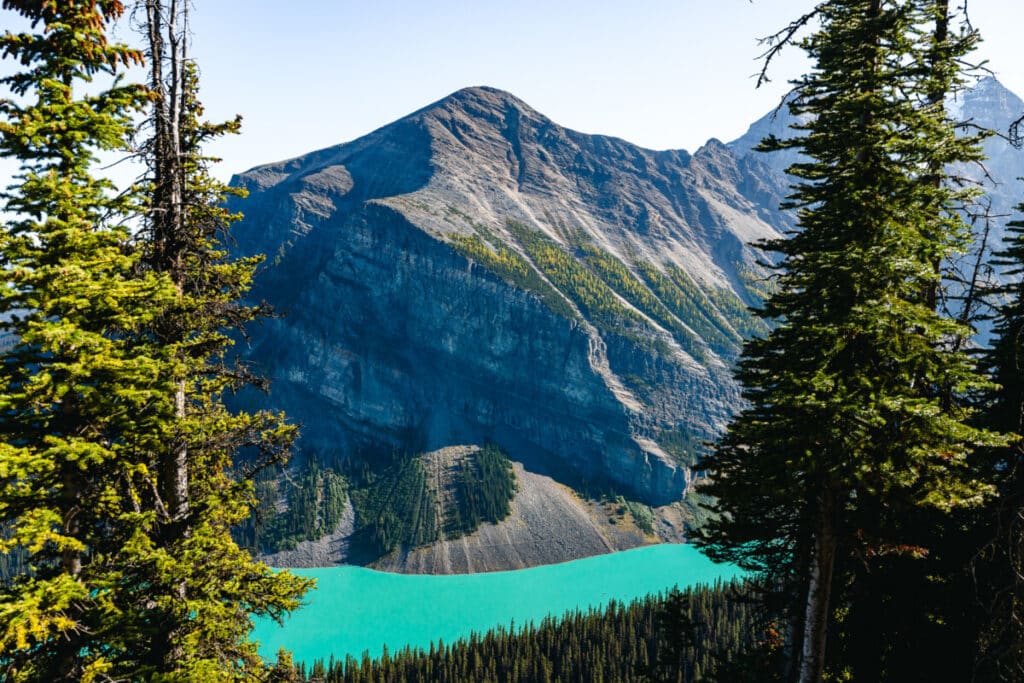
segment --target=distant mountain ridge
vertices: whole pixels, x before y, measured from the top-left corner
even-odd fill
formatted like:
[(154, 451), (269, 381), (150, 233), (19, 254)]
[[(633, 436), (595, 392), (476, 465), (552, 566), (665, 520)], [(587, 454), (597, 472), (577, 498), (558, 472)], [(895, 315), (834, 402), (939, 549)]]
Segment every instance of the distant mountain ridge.
[[(991, 213), (1000, 218), (994, 222), (996, 230), (992, 237), (997, 240), (1002, 238), (1002, 228), (1010, 211), (1024, 199), (1024, 184), (1019, 180), (1024, 174), (1024, 151), (1015, 148), (1005, 140), (1011, 123), (1024, 114), (1024, 100), (1006, 88), (994, 77), (988, 76), (981, 79), (972, 87), (947, 100), (946, 107), (952, 118), (965, 126), (964, 131), (987, 129), (997, 132), (983, 143), (983, 151), (988, 158), (981, 169), (975, 165), (961, 170), (965, 176), (978, 183), (992, 203)], [(744, 134), (728, 144), (729, 150), (741, 157), (754, 155), (780, 175), (797, 159), (798, 152), (791, 150), (763, 153), (753, 151), (761, 140), (771, 134), (784, 138), (794, 134), (790, 127), (797, 121), (783, 105), (754, 122)]]
[[(747, 134), (727, 145), (713, 139), (696, 152), (646, 150), (616, 138), (582, 134), (560, 126), (508, 93), (478, 86), (451, 95), (352, 142), (251, 170), (233, 179), (251, 195), (234, 206), (246, 214), (236, 233), (242, 253), (268, 253), (270, 261), (254, 292), (286, 314), (253, 331), (251, 358), (275, 380), (271, 403), (304, 423), (302, 449), (335, 459), (371, 458), (388, 451), (425, 452), (456, 444), (497, 442), (513, 459), (563, 480), (617, 490), (656, 505), (678, 500), (693, 479), (689, 467), (704, 441), (716, 437), (740, 403), (740, 392), (729, 371), (743, 338), (765, 329), (745, 308), (764, 294), (767, 285), (750, 242), (779, 235), (792, 219), (776, 209), (788, 190), (784, 157), (750, 152), (754, 140), (786, 124), (788, 113), (756, 122)], [(963, 97), (962, 113), (999, 118), (1020, 102), (993, 79)], [(1000, 174), (1024, 175), (1024, 154), (990, 140)]]

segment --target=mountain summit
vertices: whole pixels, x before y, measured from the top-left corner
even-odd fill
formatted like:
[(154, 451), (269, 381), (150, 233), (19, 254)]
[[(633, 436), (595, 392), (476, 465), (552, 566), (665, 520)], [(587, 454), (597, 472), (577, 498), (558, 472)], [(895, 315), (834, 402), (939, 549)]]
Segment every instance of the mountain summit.
[(520, 461), (563, 478), (628, 493), (651, 503), (677, 501), (690, 482), (689, 468), (703, 441), (717, 434), (740, 401), (728, 369), (744, 336), (758, 329), (747, 310), (764, 287), (748, 242), (777, 235), (781, 186), (758, 160), (739, 158), (715, 140), (696, 152), (647, 150), (615, 138), (578, 133), (560, 126), (508, 93), (478, 86), (459, 91), (359, 139), (242, 174), (233, 183), (250, 190), (238, 236), (242, 251), (269, 253), (272, 262), (256, 291), (286, 315), (254, 332), (253, 356), (275, 379), (273, 403), (304, 423), (303, 448), (339, 460), (386, 451), (422, 452), (456, 444), (495, 442)]
[[(691, 481), (689, 469), (705, 441), (718, 434), (741, 400), (729, 370), (744, 337), (764, 330), (748, 311), (768, 287), (750, 243), (779, 235), (790, 218), (776, 210), (789, 185), (779, 156), (750, 153), (754, 140), (789, 123), (788, 111), (756, 122), (746, 136), (727, 145), (713, 139), (696, 152), (648, 150), (613, 137), (583, 134), (560, 126), (509, 93), (487, 87), (465, 88), (354, 141), (246, 172), (233, 181), (251, 193), (238, 207), (246, 216), (237, 233), (242, 251), (272, 256), (256, 292), (286, 314), (253, 333), (253, 358), (275, 378), (273, 403), (304, 423), (303, 449), (333, 460), (372, 459), (394, 451), (418, 453), (461, 444), (497, 443), (516, 460), (562, 479), (630, 494), (652, 504), (678, 500)], [(950, 107), (989, 125), (1022, 103), (993, 79), (986, 79)], [(1001, 143), (989, 150), (1009, 201), (1015, 175), (1024, 175), (1023, 155)]]

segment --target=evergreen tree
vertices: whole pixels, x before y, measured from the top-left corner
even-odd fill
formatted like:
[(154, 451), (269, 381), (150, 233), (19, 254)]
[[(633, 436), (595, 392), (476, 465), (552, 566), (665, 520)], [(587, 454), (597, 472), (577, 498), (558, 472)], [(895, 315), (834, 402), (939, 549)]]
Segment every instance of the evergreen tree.
[[(942, 519), (953, 509), (979, 504), (992, 488), (974, 478), (966, 464), (975, 448), (1003, 442), (995, 433), (972, 427), (964, 396), (986, 385), (973, 364), (954, 342), (970, 332), (936, 311), (942, 288), (939, 264), (967, 247), (971, 232), (955, 211), (973, 195), (946, 182), (949, 166), (980, 159), (977, 137), (957, 137), (942, 105), (943, 95), (960, 86), (959, 62), (976, 39), (972, 32), (950, 33), (945, 1), (839, 0), (820, 3), (814, 12), (821, 26), (801, 43), (816, 65), (797, 83), (790, 111), (806, 118), (804, 137), (766, 140), (763, 149), (798, 148), (806, 158), (788, 170), (798, 181), (785, 207), (796, 211), (799, 229), (763, 246), (780, 255), (777, 292), (767, 301), (761, 315), (779, 322), (768, 336), (747, 343), (737, 371), (750, 406), (735, 419), (718, 447), (702, 464), (713, 475), (706, 491), (718, 500), (702, 541), (712, 555), (765, 574), (788, 606), (791, 679), (820, 682), (827, 663), (826, 644), (845, 628), (834, 616), (862, 606), (851, 598), (859, 582), (874, 580), (892, 558), (904, 563), (928, 555), (931, 532), (906, 521), (928, 511)], [(886, 642), (856, 661), (837, 662), (832, 668), (862, 681), (885, 678)], [(882, 631), (886, 624), (859, 620), (856, 628)], [(865, 612), (879, 620), (881, 612), (870, 605)]]
[[(997, 483), (1000, 495), (969, 528), (976, 548), (971, 569), (973, 579), (970, 604), (981, 606), (982, 612), (972, 644), (977, 647), (976, 674), (983, 680), (1017, 681), (1024, 678), (1024, 443), (1019, 438), (1006, 448), (993, 450), (984, 463)], [(990, 293), (997, 302), (992, 347), (986, 354), (985, 362), (998, 386), (986, 397), (985, 420), (991, 428), (1024, 435), (1024, 220), (1008, 223), (1004, 249), (996, 254), (995, 265), (1001, 266), (1004, 284), (994, 287)], [(1023, 203), (1016, 210), (1024, 213)]]
[(116, 194), (110, 182), (92, 175), (98, 151), (126, 151), (134, 112), (141, 111), (147, 96), (143, 89), (118, 82), (93, 95), (83, 93), (94, 76), (116, 75), (142, 59), (140, 52), (107, 41), (104, 29), (124, 11), (117, 0), (62, 3), (5, 0), (3, 7), (15, 11), (32, 25), (27, 32), (0, 36), (0, 50), (23, 68), (2, 80), (13, 97), (0, 100), (0, 153), (20, 161), (21, 171), (3, 197), (10, 218), (0, 236), (0, 263), (3, 269), (0, 303), (4, 331), (16, 341), (0, 366), (0, 524), (0, 553), (24, 552), (29, 569), (0, 586), (0, 678), (12, 681), (102, 680), (133, 633), (125, 629), (117, 593), (124, 577), (124, 554), (143, 541), (151, 516), (135, 504), (149, 479), (141, 453), (159, 447), (158, 413), (152, 406), (168, 391), (159, 350), (144, 331), (153, 321), (152, 309), (166, 305), (174, 295), (170, 281), (156, 274), (137, 276), (138, 259), (123, 219), (135, 210), (135, 196)]
[(132, 235), (124, 224), (131, 216), (163, 214), (165, 197), (156, 186), (117, 196), (110, 183), (90, 175), (96, 150), (126, 150), (133, 131), (132, 112), (163, 101), (164, 92), (118, 83), (97, 95), (81, 96), (77, 88), (98, 73), (113, 74), (143, 59), (140, 52), (106, 42), (104, 29), (124, 12), (120, 2), (44, 3), (5, 1), (4, 6), (16, 10), (43, 31), (0, 38), (4, 53), (20, 62), (26, 70), (3, 80), (17, 98), (0, 102), (0, 151), (22, 161), (21, 183), (7, 193), (5, 209), (14, 216), (0, 240), (6, 282), (0, 300), (6, 328), (18, 341), (2, 365), (0, 422), (5, 438), (0, 448), (0, 553), (27, 553), (28, 569), (0, 587), (0, 670), (5, 680), (255, 680), (267, 671), (248, 638), (251, 614), (278, 616), (294, 606), (308, 582), (259, 564), (232, 542), (229, 529), (250, 514), (252, 485), (233, 473), (232, 457), (244, 447), (257, 453), (253, 467), (282, 460), (295, 431), (276, 414), (231, 414), (223, 404), (224, 394), (254, 379), (229, 360), (230, 339), (224, 331), (258, 317), (261, 309), (240, 303), (251, 281), (255, 260), (231, 261), (220, 243), (234, 217), (220, 206), (228, 189), (208, 176), (202, 143), (237, 126), (202, 123), (194, 70), (186, 61), (178, 62), (175, 140), (178, 218), (173, 226)]
[[(142, 150), (150, 170), (146, 218), (139, 246), (142, 271), (169, 278), (175, 296), (154, 318), (150, 331), (166, 357), (165, 380), (173, 389), (161, 446), (149, 464), (159, 481), (143, 502), (157, 514), (151, 532), (152, 553), (140, 562), (135, 599), (148, 607), (148, 651), (139, 663), (170, 679), (214, 681), (256, 678), (264, 667), (249, 636), (251, 615), (280, 615), (294, 606), (311, 581), (271, 570), (236, 545), (230, 530), (249, 516), (254, 500), (250, 475), (263, 466), (284, 464), (296, 429), (278, 413), (230, 413), (223, 402), (226, 395), (247, 384), (265, 385), (229, 356), (233, 340), (227, 333), (266, 314), (265, 309), (243, 302), (261, 258), (232, 259), (223, 246), (230, 225), (239, 218), (222, 207), (228, 193), (237, 193), (208, 174), (211, 158), (203, 155), (203, 145), (221, 134), (238, 132), (239, 120), (213, 125), (202, 120), (196, 68), (187, 55), (188, 3), (145, 0), (150, 90), (154, 100), (149, 120), (152, 135)], [(244, 450), (250, 453), (242, 470), (235, 470), (233, 459)]]

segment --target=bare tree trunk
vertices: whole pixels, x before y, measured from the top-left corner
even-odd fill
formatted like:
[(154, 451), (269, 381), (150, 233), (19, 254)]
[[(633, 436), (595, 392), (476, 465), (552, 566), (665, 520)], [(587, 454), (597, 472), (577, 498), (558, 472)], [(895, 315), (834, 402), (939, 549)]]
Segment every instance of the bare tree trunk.
[[(179, 0), (171, 0), (169, 8), (164, 6), (162, 0), (146, 0), (146, 10), (151, 72), (150, 87), (158, 97), (154, 105), (154, 132), (151, 160), (154, 183), (154, 195), (151, 215), (154, 249), (152, 265), (156, 271), (169, 273), (179, 292), (183, 293), (183, 265), (181, 245), (184, 241), (185, 222), (184, 199), (184, 167), (182, 155), (181, 134), (186, 39), (184, 26), (179, 26), (179, 18), (187, 22), (187, 3), (179, 4)], [(181, 522), (189, 513), (188, 470), (188, 450), (184, 438), (176, 438), (160, 464), (160, 492), (169, 515), (173, 521)], [(179, 422), (186, 417), (186, 388), (184, 379), (179, 379), (175, 393), (175, 416)], [(174, 329), (164, 331), (168, 342), (176, 342)], [(169, 68), (170, 74), (164, 74), (165, 63)]]
[(832, 502), (828, 492), (823, 492), (814, 539), (814, 551), (811, 563), (804, 620), (803, 645), (800, 662), (799, 683), (819, 683), (823, 676), (830, 607), (831, 591), (837, 544), (832, 516)]
[[(949, 0), (935, 0), (935, 21), (930, 58), (932, 69), (948, 60), (949, 44)], [(935, 258), (932, 263), (932, 268), (936, 278), (925, 290), (925, 303), (932, 310), (938, 310), (938, 295), (940, 287), (941, 259)], [(947, 91), (946, 80), (935, 78), (927, 95), (928, 106), (943, 108)], [(945, 170), (941, 164), (933, 163), (928, 169), (928, 180), (937, 188), (942, 185)], [(944, 209), (936, 207), (940, 211)]]

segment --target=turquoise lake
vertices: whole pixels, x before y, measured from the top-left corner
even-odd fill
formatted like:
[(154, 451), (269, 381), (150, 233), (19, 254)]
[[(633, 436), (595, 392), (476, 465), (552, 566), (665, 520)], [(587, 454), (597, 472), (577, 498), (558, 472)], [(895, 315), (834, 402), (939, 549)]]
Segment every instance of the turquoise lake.
[(690, 545), (651, 546), (564, 563), (514, 571), (442, 576), (393, 574), (351, 566), (291, 571), (317, 579), (317, 588), (305, 597), (304, 606), (289, 616), (282, 627), (270, 620), (258, 620), (254, 632), (264, 657), (273, 658), (280, 647), (292, 650), (297, 661), (357, 656), (367, 649), (373, 657), (379, 656), (385, 643), (391, 652), (408, 645), (425, 648), (440, 639), (448, 643), (470, 634), (513, 622), (517, 628), (529, 621), (538, 622), (549, 614), (560, 615), (573, 610), (605, 605), (611, 600), (627, 601), (672, 588), (735, 578), (742, 573), (731, 565), (715, 564)]

